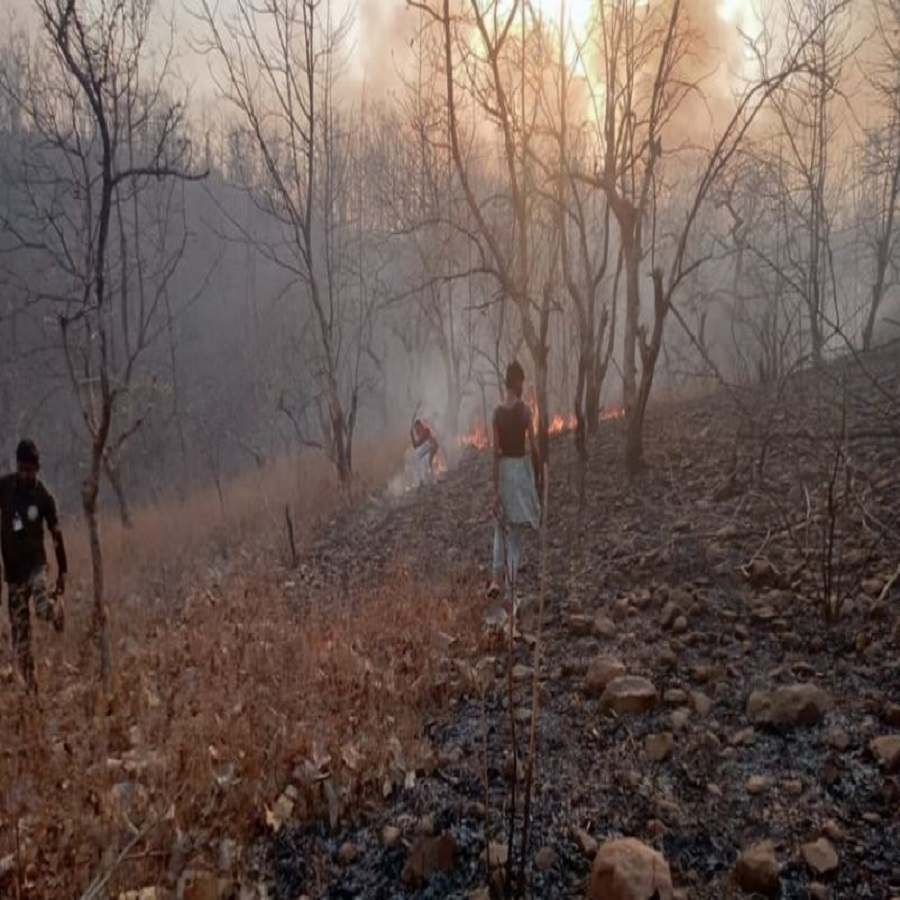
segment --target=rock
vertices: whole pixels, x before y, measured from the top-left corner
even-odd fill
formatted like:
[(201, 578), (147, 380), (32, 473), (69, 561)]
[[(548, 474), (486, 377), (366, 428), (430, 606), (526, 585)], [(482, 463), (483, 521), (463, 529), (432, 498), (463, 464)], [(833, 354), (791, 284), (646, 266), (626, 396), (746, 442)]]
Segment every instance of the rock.
[(810, 726), (817, 724), (831, 707), (831, 699), (827, 692), (810, 683), (799, 683), (777, 689), (771, 692), (759, 691), (752, 692), (747, 703), (747, 715), (755, 725), (765, 724), (789, 727)]
[(685, 704), (688, 700), (688, 695), (686, 691), (674, 688), (666, 690), (663, 696), (663, 700), (667, 704), (676, 706)]
[(691, 711), (686, 706), (673, 711), (670, 718), (671, 725), (674, 731), (679, 732), (684, 731), (688, 726), (691, 716)]
[(900, 704), (887, 702), (885, 705), (883, 712), (883, 718), (886, 724), (893, 727), (900, 727)]
[(557, 859), (557, 855), (554, 849), (548, 846), (543, 846), (537, 853), (535, 859), (535, 864), (539, 871), (547, 872), (556, 865)]
[(177, 900), (220, 900), (220, 881), (216, 874), (208, 870), (196, 869), (187, 869), (179, 880), (177, 888)]
[(690, 697), (692, 706), (698, 715), (705, 717), (710, 713), (713, 707), (713, 701), (707, 695), (700, 691), (692, 691)]
[(771, 785), (771, 779), (764, 776), (755, 775), (750, 777), (746, 783), (746, 789), (749, 794), (753, 796), (757, 796), (767, 791)]
[(572, 836), (580, 848), (584, 856), (590, 858), (594, 856), (597, 851), (598, 843), (586, 830), (575, 825), (571, 830)]
[(660, 624), (662, 628), (667, 629), (671, 628), (681, 612), (678, 606), (673, 602), (669, 601), (664, 606), (660, 615)]
[[(146, 887), (122, 892), (117, 895), (117, 900), (165, 900), (169, 895), (165, 889), (157, 886), (148, 886)], [(3, 873), (0, 867), (0, 878), (2, 878)]]
[(846, 751), (850, 745), (850, 738), (846, 730), (840, 727), (834, 727), (825, 735), (825, 743), (830, 747), (840, 752)]
[(829, 894), (827, 886), (818, 882), (811, 882), (809, 886), (809, 895), (812, 900), (828, 900)]
[(634, 838), (624, 838), (606, 842), (597, 853), (592, 866), (588, 896), (594, 900), (673, 900), (674, 891), (669, 866), (661, 854)]
[(645, 740), (645, 753), (650, 760), (656, 762), (661, 762), (670, 756), (672, 752), (674, 744), (674, 739), (671, 732), (665, 732), (661, 733), (648, 735)]
[(457, 848), (456, 842), (452, 835), (446, 833), (435, 837), (422, 837), (413, 847), (408, 856), (401, 875), (403, 881), (406, 886), (416, 889), (420, 888), (434, 872), (450, 872), (454, 865)]
[(884, 582), (879, 578), (868, 578), (862, 581), (861, 586), (862, 591), (868, 596), (877, 598), (881, 593), (884, 587)]
[(491, 841), (481, 855), (482, 862), (487, 862), (490, 868), (496, 868), (506, 866), (508, 859), (508, 844), (505, 842)]
[(875, 737), (870, 743), (868, 747), (881, 766), (888, 773), (900, 772), (900, 734)]
[(382, 840), (384, 847), (391, 848), (397, 845), (400, 840), (402, 833), (400, 829), (395, 826), (389, 825), (385, 825), (382, 831)]
[(612, 619), (601, 613), (593, 619), (593, 631), (596, 636), (606, 639), (611, 639), (615, 637), (618, 629)]
[(350, 865), (359, 857), (361, 852), (357, 846), (348, 840), (342, 844), (338, 852), (338, 860), (343, 865)]
[(599, 696), (603, 694), (608, 684), (615, 679), (625, 675), (626, 669), (622, 662), (612, 657), (602, 655), (595, 658), (591, 663), (585, 678), (584, 690), (588, 696)]
[(581, 614), (573, 614), (569, 616), (568, 622), (569, 626), (573, 633), (579, 636), (587, 636), (593, 631), (593, 620), (589, 616)]
[(677, 654), (675, 652), (670, 646), (665, 646), (660, 651), (658, 657), (658, 663), (661, 668), (666, 669), (673, 669), (677, 666), (678, 660)]
[(771, 841), (763, 841), (752, 846), (743, 852), (737, 860), (734, 872), (737, 883), (742, 890), (748, 893), (758, 893), (767, 896), (775, 896), (779, 893), (780, 868), (776, 858), (774, 846)]
[(615, 678), (608, 683), (601, 697), (601, 708), (611, 710), (618, 714), (633, 714), (647, 712), (655, 706), (657, 701), (657, 691), (653, 684), (647, 679), (642, 677), (621, 675)]
[(682, 615), (676, 618), (672, 625), (672, 634), (684, 634), (688, 629), (688, 619)]
[(839, 824), (833, 819), (829, 819), (824, 824), (822, 828), (823, 833), (830, 839), (833, 841), (838, 842), (845, 840), (846, 834)]
[(838, 856), (832, 844), (827, 838), (823, 837), (815, 841), (804, 844), (801, 848), (801, 853), (807, 865), (814, 875), (823, 876), (830, 874), (838, 868), (839, 862)]
[(801, 779), (787, 779), (782, 782), (782, 788), (788, 796), (797, 797), (801, 796), (803, 793), (804, 787)]

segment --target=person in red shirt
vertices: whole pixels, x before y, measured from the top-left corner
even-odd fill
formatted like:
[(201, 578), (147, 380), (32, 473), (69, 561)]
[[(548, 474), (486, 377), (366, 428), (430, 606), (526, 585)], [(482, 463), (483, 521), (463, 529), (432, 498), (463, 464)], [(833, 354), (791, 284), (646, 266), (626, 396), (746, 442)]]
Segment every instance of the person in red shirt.
[[(4, 573), (8, 588), (8, 599), (13, 651), (28, 689), (36, 690), (35, 670), (31, 647), (31, 621), (30, 606), (33, 599), (36, 613), (42, 619), (52, 622), (57, 631), (62, 631), (64, 626), (62, 599), (65, 591), (67, 561), (54, 498), (38, 477), (40, 463), (38, 451), (33, 441), (21, 440), (16, 451), (16, 472), (0, 478), (0, 540)], [(44, 526), (45, 522), (53, 540), (57, 566), (56, 589), (51, 594), (47, 587), (47, 561), (44, 544)]]
[(434, 470), (434, 462), (438, 452), (438, 443), (431, 430), (421, 419), (415, 418), (411, 428), (410, 435), (416, 458), (417, 472), (420, 480), (429, 481), (433, 478)]

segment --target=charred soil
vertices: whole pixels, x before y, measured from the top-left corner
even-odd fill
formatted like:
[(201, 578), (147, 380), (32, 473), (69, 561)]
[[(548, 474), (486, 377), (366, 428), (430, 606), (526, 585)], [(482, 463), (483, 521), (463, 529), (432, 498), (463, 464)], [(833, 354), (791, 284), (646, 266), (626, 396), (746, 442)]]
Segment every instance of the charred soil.
[[(763, 840), (773, 841), (781, 897), (887, 898), (900, 894), (900, 760), (878, 760), (873, 740), (900, 732), (900, 579), (900, 477), (898, 473), (900, 356), (888, 351), (762, 389), (734, 390), (655, 408), (647, 427), (645, 472), (635, 484), (625, 480), (620, 423), (602, 423), (583, 473), (570, 436), (554, 440), (550, 465), (535, 787), (526, 862), (526, 894), (536, 897), (584, 896), (594, 850), (610, 838), (632, 835), (663, 853), (684, 896), (705, 900), (741, 895), (733, 870), (740, 852)], [(530, 542), (520, 594), (526, 602), (511, 653), (501, 613), (484, 605), (486, 627), (478, 652), (457, 655), (449, 635), (441, 698), (425, 728), (433, 764), (346, 823), (290, 824), (258, 844), (257, 872), (281, 897), (464, 897), (479, 890), (498, 892), (503, 877), (486, 862), (486, 840), (504, 844), (513, 794), (513, 721), (517, 727), (516, 860), (520, 849), (523, 789), (541, 577), (539, 538)], [(301, 563), (296, 595), (306, 604), (395, 578), (398, 567), (417, 580), (486, 580), (491, 535), (488, 454), (469, 451), (440, 483), (342, 515), (321, 531)], [(604, 685), (602, 657), (611, 658), (629, 675), (648, 679), (656, 693), (647, 712), (620, 712)], [(818, 871), (801, 849), (824, 836), (837, 853), (837, 865)], [(453, 838), (445, 865), (418, 865), (435, 834)]]

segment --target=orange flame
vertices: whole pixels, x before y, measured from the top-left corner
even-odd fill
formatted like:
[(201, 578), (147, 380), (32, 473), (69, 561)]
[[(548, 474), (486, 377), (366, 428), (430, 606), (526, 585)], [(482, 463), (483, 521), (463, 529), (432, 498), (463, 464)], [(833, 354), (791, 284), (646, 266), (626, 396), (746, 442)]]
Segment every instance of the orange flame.
[(488, 448), (491, 442), (487, 427), (483, 421), (479, 420), (473, 426), (470, 431), (458, 438), (459, 444), (464, 447), (470, 447), (477, 450), (483, 450)]

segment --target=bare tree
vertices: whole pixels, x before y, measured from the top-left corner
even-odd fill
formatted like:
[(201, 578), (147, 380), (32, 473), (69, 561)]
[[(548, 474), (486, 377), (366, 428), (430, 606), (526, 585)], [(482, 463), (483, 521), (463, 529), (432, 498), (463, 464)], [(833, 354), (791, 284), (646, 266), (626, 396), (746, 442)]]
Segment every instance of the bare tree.
[[(0, 73), (0, 90), (15, 103), (38, 140), (37, 149), (23, 163), (20, 217), (3, 223), (22, 248), (42, 261), (45, 283), (27, 290), (38, 301), (55, 305), (68, 377), (77, 397), (91, 448), (82, 489), (82, 501), (91, 549), (95, 631), (99, 643), (101, 677), (108, 682), (112, 667), (97, 500), (105, 467), (112, 467), (120, 449), (142, 424), (139, 416), (127, 422), (119, 416), (142, 358), (161, 331), (160, 316), (166, 284), (181, 258), (183, 243), (152, 254), (158, 268), (152, 289), (138, 271), (149, 259), (130, 242), (142, 240), (141, 201), (157, 183), (192, 179), (189, 140), (184, 136), (184, 104), (169, 97), (169, 59), (164, 57), (153, 79), (144, 75), (150, 56), (148, 41), (152, 9), (152, 0), (103, 0), (89, 5), (72, 0), (34, 0), (43, 27), (39, 51), (27, 61), (27, 76), (22, 86)], [(159, 229), (164, 236), (172, 224), (169, 218)], [(171, 189), (162, 204), (172, 203)]]
[(350, 18), (335, 19), (328, 0), (239, 0), (228, 15), (206, 0), (200, 0), (198, 14), (207, 31), (201, 46), (213, 59), (212, 71), (222, 96), (237, 112), (256, 153), (241, 175), (256, 204), (275, 226), (277, 236), (264, 242), (245, 234), (265, 260), (286, 272), (302, 290), (301, 319), (306, 302), (310, 312), (309, 370), (320, 387), (314, 400), (321, 441), (305, 435), (304, 442), (324, 448), (343, 483), (351, 478), (353, 439), (359, 405), (359, 371), (363, 353), (359, 332), (360, 298), (348, 282), (349, 210), (353, 190), (347, 176), (351, 149), (346, 126), (335, 102), (335, 86)]
[(882, 125), (867, 130), (862, 154), (863, 190), (863, 219), (861, 226), (863, 240), (872, 258), (871, 292), (862, 333), (862, 348), (869, 349), (873, 343), (876, 322), (885, 296), (892, 284), (900, 283), (900, 267), (897, 260), (897, 221), (900, 202), (900, 49), (897, 38), (900, 33), (900, 0), (874, 0), (879, 52), (878, 64), (869, 79), (884, 117)]

